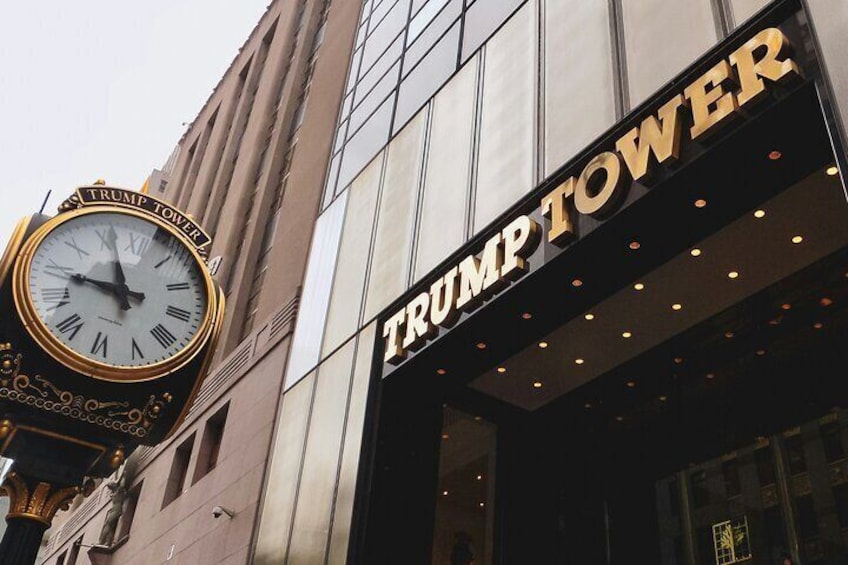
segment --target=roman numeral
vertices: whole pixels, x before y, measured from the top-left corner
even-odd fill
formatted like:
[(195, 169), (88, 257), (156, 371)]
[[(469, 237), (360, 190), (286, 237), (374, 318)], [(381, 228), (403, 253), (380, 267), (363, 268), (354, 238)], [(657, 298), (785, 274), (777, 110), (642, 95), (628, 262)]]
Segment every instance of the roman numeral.
[(157, 269), (167, 262), (171, 259), (171, 258), (170, 254), (169, 256), (155, 264), (153, 269)]
[(54, 311), (61, 307), (70, 303), (70, 296), (68, 288), (64, 287), (62, 288), (43, 288), (41, 291), (42, 301), (46, 304), (50, 305), (45, 311)]
[(89, 254), (88, 252), (78, 246), (73, 237), (70, 241), (63, 242), (68, 246), (77, 251), (80, 260), (82, 260), (84, 256), (88, 256)]
[(190, 319), (191, 315), (189, 311), (179, 308), (172, 306), (168, 306), (166, 309), (166, 314), (181, 321), (186, 322)]
[(148, 248), (151, 242), (151, 240), (147, 237), (139, 235), (137, 237), (134, 233), (129, 233), (130, 243), (125, 247), (124, 251), (129, 251), (137, 256), (142, 255)]
[(172, 334), (161, 324), (157, 324), (150, 332), (153, 336), (160, 344), (162, 347), (167, 349), (169, 347), (176, 341), (176, 337)]
[(61, 334), (70, 333), (68, 340), (72, 340), (77, 334), (84, 324), (84, 322), (78, 314), (74, 314), (57, 324), (56, 327)]
[(105, 359), (107, 356), (107, 344), (108, 336), (102, 334), (99, 330), (95, 338), (94, 343), (91, 349), (91, 354), (95, 356), (100, 352)]
[(65, 279), (69, 278), (70, 274), (73, 270), (71, 267), (62, 266), (57, 263), (52, 259), (48, 259), (50, 264), (45, 266), (45, 273), (59, 278)]
[(135, 360), (136, 358), (136, 353), (140, 359), (144, 359), (144, 354), (143, 354), (134, 338), (132, 338), (132, 344), (131, 342), (132, 352), (132, 359)]
[(180, 282), (182, 283), (177, 283), (167, 284), (166, 287), (168, 291), (172, 291), (185, 290), (189, 289), (189, 283), (185, 282)]
[(112, 244), (111, 240), (107, 236), (107, 230), (99, 231), (101, 230), (94, 230), (99, 239), (101, 243), (100, 250), (107, 249), (112, 249)]

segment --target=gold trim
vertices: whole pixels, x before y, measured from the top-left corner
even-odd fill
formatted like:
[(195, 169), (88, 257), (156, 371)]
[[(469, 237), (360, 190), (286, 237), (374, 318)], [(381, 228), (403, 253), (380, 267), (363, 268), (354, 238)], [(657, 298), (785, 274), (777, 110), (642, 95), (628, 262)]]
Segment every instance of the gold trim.
[(18, 430), (21, 430), (38, 434), (54, 439), (78, 445), (105, 453), (108, 449), (104, 446), (55, 432), (27, 425), (19, 425), (13, 427), (10, 434), (2, 445), (2, 453), (5, 453), (8, 446), (16, 434)]
[[(59, 388), (49, 380), (37, 374), (29, 375), (21, 372), (22, 355), (13, 350), (10, 344), (0, 343), (0, 401), (7, 400), (101, 427), (111, 431), (118, 431), (139, 438), (145, 437), (173, 399), (171, 392), (164, 392), (157, 396), (151, 394), (143, 406), (132, 406), (128, 400), (109, 400), (103, 401)], [(0, 440), (6, 437), (9, 429), (4, 430), (4, 421), (0, 421)]]
[(60, 510), (67, 510), (70, 506), (71, 501), (79, 494), (87, 496), (93, 492), (93, 483), (88, 480), (84, 486), (61, 487), (57, 488), (46, 482), (38, 482), (32, 490), (22, 476), (13, 471), (7, 474), (0, 489), (0, 493), (9, 497), (10, 501), (10, 509), (6, 517), (7, 519), (26, 519), (36, 521), (50, 528), (54, 515)]
[(0, 261), (0, 284), (5, 280), (9, 270), (14, 263), (24, 238), (25, 233), (31, 221), (31, 217), (25, 217), (18, 221), (14, 229)]
[(213, 332), (209, 342), (211, 345), (200, 368), (199, 375), (191, 391), (184, 404), (181, 412), (169, 431), (163, 438), (163, 440), (170, 438), (184, 421), (196, 398), (200, 388), (207, 376), (208, 371), (215, 353), (215, 347), (223, 327), (223, 320), (225, 313), (226, 300), (223, 290), (219, 287), (217, 287), (216, 315), (213, 324)]
[[(186, 244), (186, 239), (179, 231), (153, 215), (129, 208), (117, 206), (93, 206), (76, 209), (56, 216), (37, 229), (24, 245), (15, 262), (12, 280), (12, 290), (15, 306), (23, 324), (30, 336), (52, 357), (73, 371), (98, 379), (113, 382), (138, 382), (160, 378), (181, 368), (193, 360), (209, 340), (213, 330), (212, 315), (216, 308), (216, 294), (214, 284), (204, 262), (194, 246)], [(85, 357), (65, 345), (50, 331), (37, 313), (29, 291), (28, 281), (30, 276), (32, 258), (42, 241), (55, 229), (66, 222), (86, 215), (112, 213), (130, 215), (152, 223), (163, 229), (183, 242), (196, 261), (205, 283), (207, 302), (203, 322), (186, 347), (170, 358), (153, 364), (133, 367), (107, 364)]]
[[(77, 187), (72, 195), (59, 206), (58, 211), (62, 213), (78, 209), (99, 206), (114, 206), (131, 210), (140, 210), (160, 219), (176, 230), (180, 227), (161, 217), (134, 204), (120, 201), (103, 201), (87, 202), (81, 192), (87, 189), (94, 189), (115, 190), (131, 194), (134, 190), (113, 186), (106, 186), (105, 183), (96, 184)], [(158, 204), (162, 207), (176, 211), (190, 221), (193, 228), (198, 230), (206, 241), (198, 246), (187, 234), (183, 233), (183, 240), (188, 242), (198, 253), (203, 258), (207, 260), (212, 241), (211, 236), (196, 222), (191, 214), (184, 213), (171, 204), (160, 198), (144, 193), (144, 198)]]

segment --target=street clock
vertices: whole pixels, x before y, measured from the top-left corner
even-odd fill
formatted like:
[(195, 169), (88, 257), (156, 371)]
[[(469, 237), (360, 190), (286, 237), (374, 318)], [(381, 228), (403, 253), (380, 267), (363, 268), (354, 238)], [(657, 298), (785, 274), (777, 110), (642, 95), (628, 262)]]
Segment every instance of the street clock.
[[(0, 455), (14, 459), (14, 466), (2, 488), (12, 498), (9, 519), (35, 520), (48, 525), (53, 513), (83, 488), (86, 479), (109, 476), (140, 445), (153, 446), (167, 439), (184, 419), (199, 389), (213, 355), (224, 312), (224, 297), (205, 262), (212, 240), (192, 218), (167, 203), (144, 193), (100, 185), (83, 186), (61, 205), (57, 216), (34, 215), (19, 222), (0, 261)], [(43, 501), (41, 512), (32, 510)]]
[(13, 296), (17, 312), (33, 340), (58, 361), (76, 372), (104, 380), (136, 381), (160, 377), (185, 364), (208, 339), (213, 324), (209, 298), (214, 296), (214, 286), (197, 251), (165, 223), (130, 210), (116, 211), (94, 206), (59, 215), (42, 225), (28, 240), (15, 262), (13, 278)]

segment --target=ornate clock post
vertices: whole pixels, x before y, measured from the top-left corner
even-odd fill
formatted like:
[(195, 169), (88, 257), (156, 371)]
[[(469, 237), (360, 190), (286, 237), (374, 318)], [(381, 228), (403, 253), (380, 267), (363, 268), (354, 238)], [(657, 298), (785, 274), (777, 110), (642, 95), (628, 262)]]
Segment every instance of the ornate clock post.
[(15, 461), (0, 489), (11, 499), (7, 530), (0, 547), (0, 564), (33, 564), (42, 537), (58, 509), (66, 509), (75, 496), (92, 492), (94, 478), (110, 476), (138, 445), (156, 445), (173, 433), (193, 401), (213, 353), (224, 310), (224, 297), (204, 262), (211, 239), (191, 218), (164, 202), (133, 191), (97, 185), (79, 188), (61, 207), (56, 217), (38, 215), (20, 220), (0, 263), (0, 454)]

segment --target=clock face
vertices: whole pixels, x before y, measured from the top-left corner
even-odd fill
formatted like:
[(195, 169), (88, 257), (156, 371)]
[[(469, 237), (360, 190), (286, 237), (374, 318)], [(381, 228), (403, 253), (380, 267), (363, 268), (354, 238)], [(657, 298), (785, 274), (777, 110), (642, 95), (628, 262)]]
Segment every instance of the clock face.
[(140, 367), (167, 361), (186, 348), (203, 328), (208, 305), (206, 278), (195, 256), (181, 240), (153, 222), (133, 215), (110, 212), (96, 212), (71, 218), (49, 232), (40, 242), (32, 255), (26, 286), (36, 314), (52, 337), (86, 360), (111, 366)]

